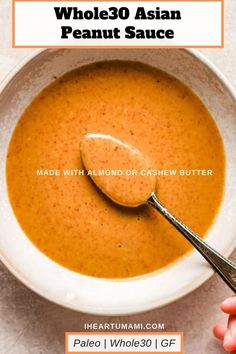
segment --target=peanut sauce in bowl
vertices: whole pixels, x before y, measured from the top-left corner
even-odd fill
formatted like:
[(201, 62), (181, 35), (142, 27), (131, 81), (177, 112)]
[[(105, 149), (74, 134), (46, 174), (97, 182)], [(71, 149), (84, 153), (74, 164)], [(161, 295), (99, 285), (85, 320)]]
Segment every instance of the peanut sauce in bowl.
[[(225, 158), (222, 138), (213, 118), (202, 102), (190, 89), (177, 79), (160, 70), (138, 62), (120, 61), (106, 61), (83, 66), (57, 79), (38, 94), (27, 107), (21, 116), (12, 135), (7, 156), (7, 180), (9, 199), (19, 224), (32, 243), (49, 258), (66, 268), (78, 273), (99, 278), (109, 278), (118, 279), (139, 276), (159, 270), (186, 255), (192, 248), (166, 221), (147, 205), (131, 208), (126, 208), (116, 205), (101, 193), (90, 181), (86, 173), (75, 176), (65, 174), (65, 170), (84, 170), (80, 149), (80, 142), (85, 135), (93, 132), (113, 136), (142, 152), (149, 162), (143, 167), (165, 171), (176, 171), (175, 175), (160, 175), (157, 179), (157, 190), (161, 200), (194, 230), (201, 235), (205, 235), (215, 219), (222, 200), (225, 178)], [(155, 183), (155, 177), (148, 175), (140, 180), (149, 185), (131, 204), (135, 206), (148, 196)], [(212, 170), (212, 175), (200, 175), (188, 173), (193, 170)], [(48, 170), (59, 171), (58, 175), (38, 175), (37, 171)], [(120, 204), (127, 203), (122, 194)], [(131, 188), (140, 191), (140, 184)], [(181, 175), (180, 170), (189, 172)], [(122, 151), (119, 144), (117, 153)], [(98, 147), (93, 146), (95, 154)], [(114, 200), (120, 197), (114, 194)], [(124, 164), (128, 163), (124, 157)]]

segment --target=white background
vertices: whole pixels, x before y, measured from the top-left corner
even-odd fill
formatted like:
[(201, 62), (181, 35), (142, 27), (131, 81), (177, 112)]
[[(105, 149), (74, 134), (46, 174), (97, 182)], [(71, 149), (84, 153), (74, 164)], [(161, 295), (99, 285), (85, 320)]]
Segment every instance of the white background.
[[(119, 46), (197, 46), (221, 46), (221, 2), (217, 1), (191, 2), (187, 1), (169, 2), (154, 1), (150, 2), (118, 1), (104, 1), (96, 2), (92, 1), (62, 2), (61, 1), (41, 2), (35, 1), (29, 2), (15, 1), (15, 46), (74, 46), (78, 45), (87, 46), (104, 46), (108, 45)], [(54, 8), (55, 6), (77, 7), (81, 10), (92, 10), (95, 6), (102, 10), (107, 10), (111, 7), (128, 7), (130, 10), (130, 17), (126, 20), (57, 20)], [(121, 39), (75, 39), (70, 34), (68, 39), (61, 39), (61, 26), (70, 26), (74, 29), (112, 29), (117, 26), (121, 31)], [(125, 39), (125, 26), (134, 26), (140, 29), (173, 29), (175, 33), (174, 39)], [(181, 13), (181, 20), (134, 20), (138, 5), (143, 7), (147, 10), (155, 10), (157, 6), (162, 10), (179, 10)]]
[[(185, 354), (226, 354), (220, 342), (214, 339), (212, 333), (212, 325), (218, 321), (224, 322), (226, 318), (219, 310), (219, 305), (231, 292), (218, 276), (214, 276), (201, 287), (182, 299), (161, 309), (154, 310), (146, 313), (133, 316), (112, 317), (87, 315), (68, 310), (53, 304), (35, 294), (20, 283), (4, 266), (0, 264), (0, 354), (64, 354), (64, 331), (83, 331), (84, 323), (96, 322), (101, 323), (117, 323), (124, 322), (132, 323), (141, 322), (145, 323), (152, 322), (164, 322), (166, 326), (166, 331), (184, 331), (184, 344)], [(226, 12), (225, 21), (225, 49), (207, 49), (201, 50), (230, 80), (236, 88), (236, 0), (225, 0), (225, 8)], [(33, 49), (11, 49), (11, 0), (0, 0), (0, 80), (21, 60)], [(231, 258), (236, 260), (236, 250)]]

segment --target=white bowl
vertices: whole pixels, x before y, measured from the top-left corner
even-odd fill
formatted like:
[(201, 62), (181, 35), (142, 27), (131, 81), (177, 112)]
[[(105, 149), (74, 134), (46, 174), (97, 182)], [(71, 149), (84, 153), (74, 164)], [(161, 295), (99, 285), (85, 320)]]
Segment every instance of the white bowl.
[(210, 267), (200, 255), (195, 251), (172, 265), (161, 270), (147, 275), (125, 280), (108, 280), (89, 277), (69, 270), (57, 264), (43, 254), (34, 246), (23, 232), (16, 219), (10, 204), (7, 192), (5, 166), (8, 145), (13, 131), (22, 112), (36, 94), (57, 77), (81, 65), (97, 61), (113, 59), (128, 60), (137, 60), (159, 68), (173, 75), (188, 85), (202, 100), (213, 115), (223, 138), (226, 154), (226, 164), (227, 168), (224, 198), (218, 215), (207, 235), (207, 241), (220, 252), (228, 256), (236, 244), (236, 195), (235, 191), (236, 181), (236, 103), (234, 90), (218, 70), (205, 58), (196, 51), (191, 50), (171, 49), (55, 49), (36, 51), (13, 70), (0, 87), (0, 134), (0, 247), (2, 261), (13, 274), (26, 285), (37, 293), (54, 302), (72, 309), (94, 314), (115, 315), (138, 313), (168, 304), (192, 291), (208, 279), (213, 273)]

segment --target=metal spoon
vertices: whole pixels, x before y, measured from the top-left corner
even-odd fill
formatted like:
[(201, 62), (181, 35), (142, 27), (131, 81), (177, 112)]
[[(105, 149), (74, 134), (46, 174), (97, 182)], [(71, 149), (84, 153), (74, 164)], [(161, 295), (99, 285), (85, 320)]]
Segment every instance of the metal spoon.
[(226, 258), (214, 249), (204, 241), (180, 220), (177, 218), (163, 206), (159, 200), (154, 192), (153, 193), (146, 203), (152, 206), (166, 218), (187, 240), (197, 249), (213, 268), (221, 277), (230, 288), (236, 293), (236, 264)]
[[(227, 259), (211, 247), (181, 221), (178, 219), (161, 204), (155, 193), (156, 179), (147, 177), (144, 192), (142, 192), (139, 199), (132, 200), (130, 192), (126, 199), (120, 197), (125, 197), (124, 188), (131, 190), (136, 190), (140, 191), (143, 184), (143, 180), (138, 185), (138, 189), (133, 186), (139, 182), (131, 179), (120, 179), (118, 184), (116, 177), (108, 180), (104, 177), (103, 179), (91, 176), (93, 180), (98, 187), (105, 194), (116, 203), (128, 207), (135, 207), (144, 204), (150, 205), (163, 215), (185, 238), (196, 248), (234, 292), (236, 292), (236, 264)], [(80, 143), (81, 157), (86, 169), (109, 168), (109, 166), (117, 165), (117, 159), (123, 162), (133, 160), (132, 166), (138, 168), (141, 166), (147, 168), (148, 164), (144, 155), (134, 148), (108, 135), (100, 134), (86, 134)], [(104, 157), (104, 152), (106, 156)]]

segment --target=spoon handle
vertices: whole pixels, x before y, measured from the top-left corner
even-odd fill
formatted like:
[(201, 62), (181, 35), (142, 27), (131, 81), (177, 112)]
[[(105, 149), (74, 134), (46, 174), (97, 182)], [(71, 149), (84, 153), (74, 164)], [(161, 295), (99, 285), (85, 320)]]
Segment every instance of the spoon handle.
[(179, 231), (180, 231), (185, 238), (194, 246), (211, 265), (214, 269), (221, 277), (230, 288), (236, 293), (236, 264), (224, 257), (210, 246), (192, 231), (181, 221), (179, 220), (164, 207), (158, 199), (154, 193), (149, 199), (148, 204), (152, 205), (158, 211)]

